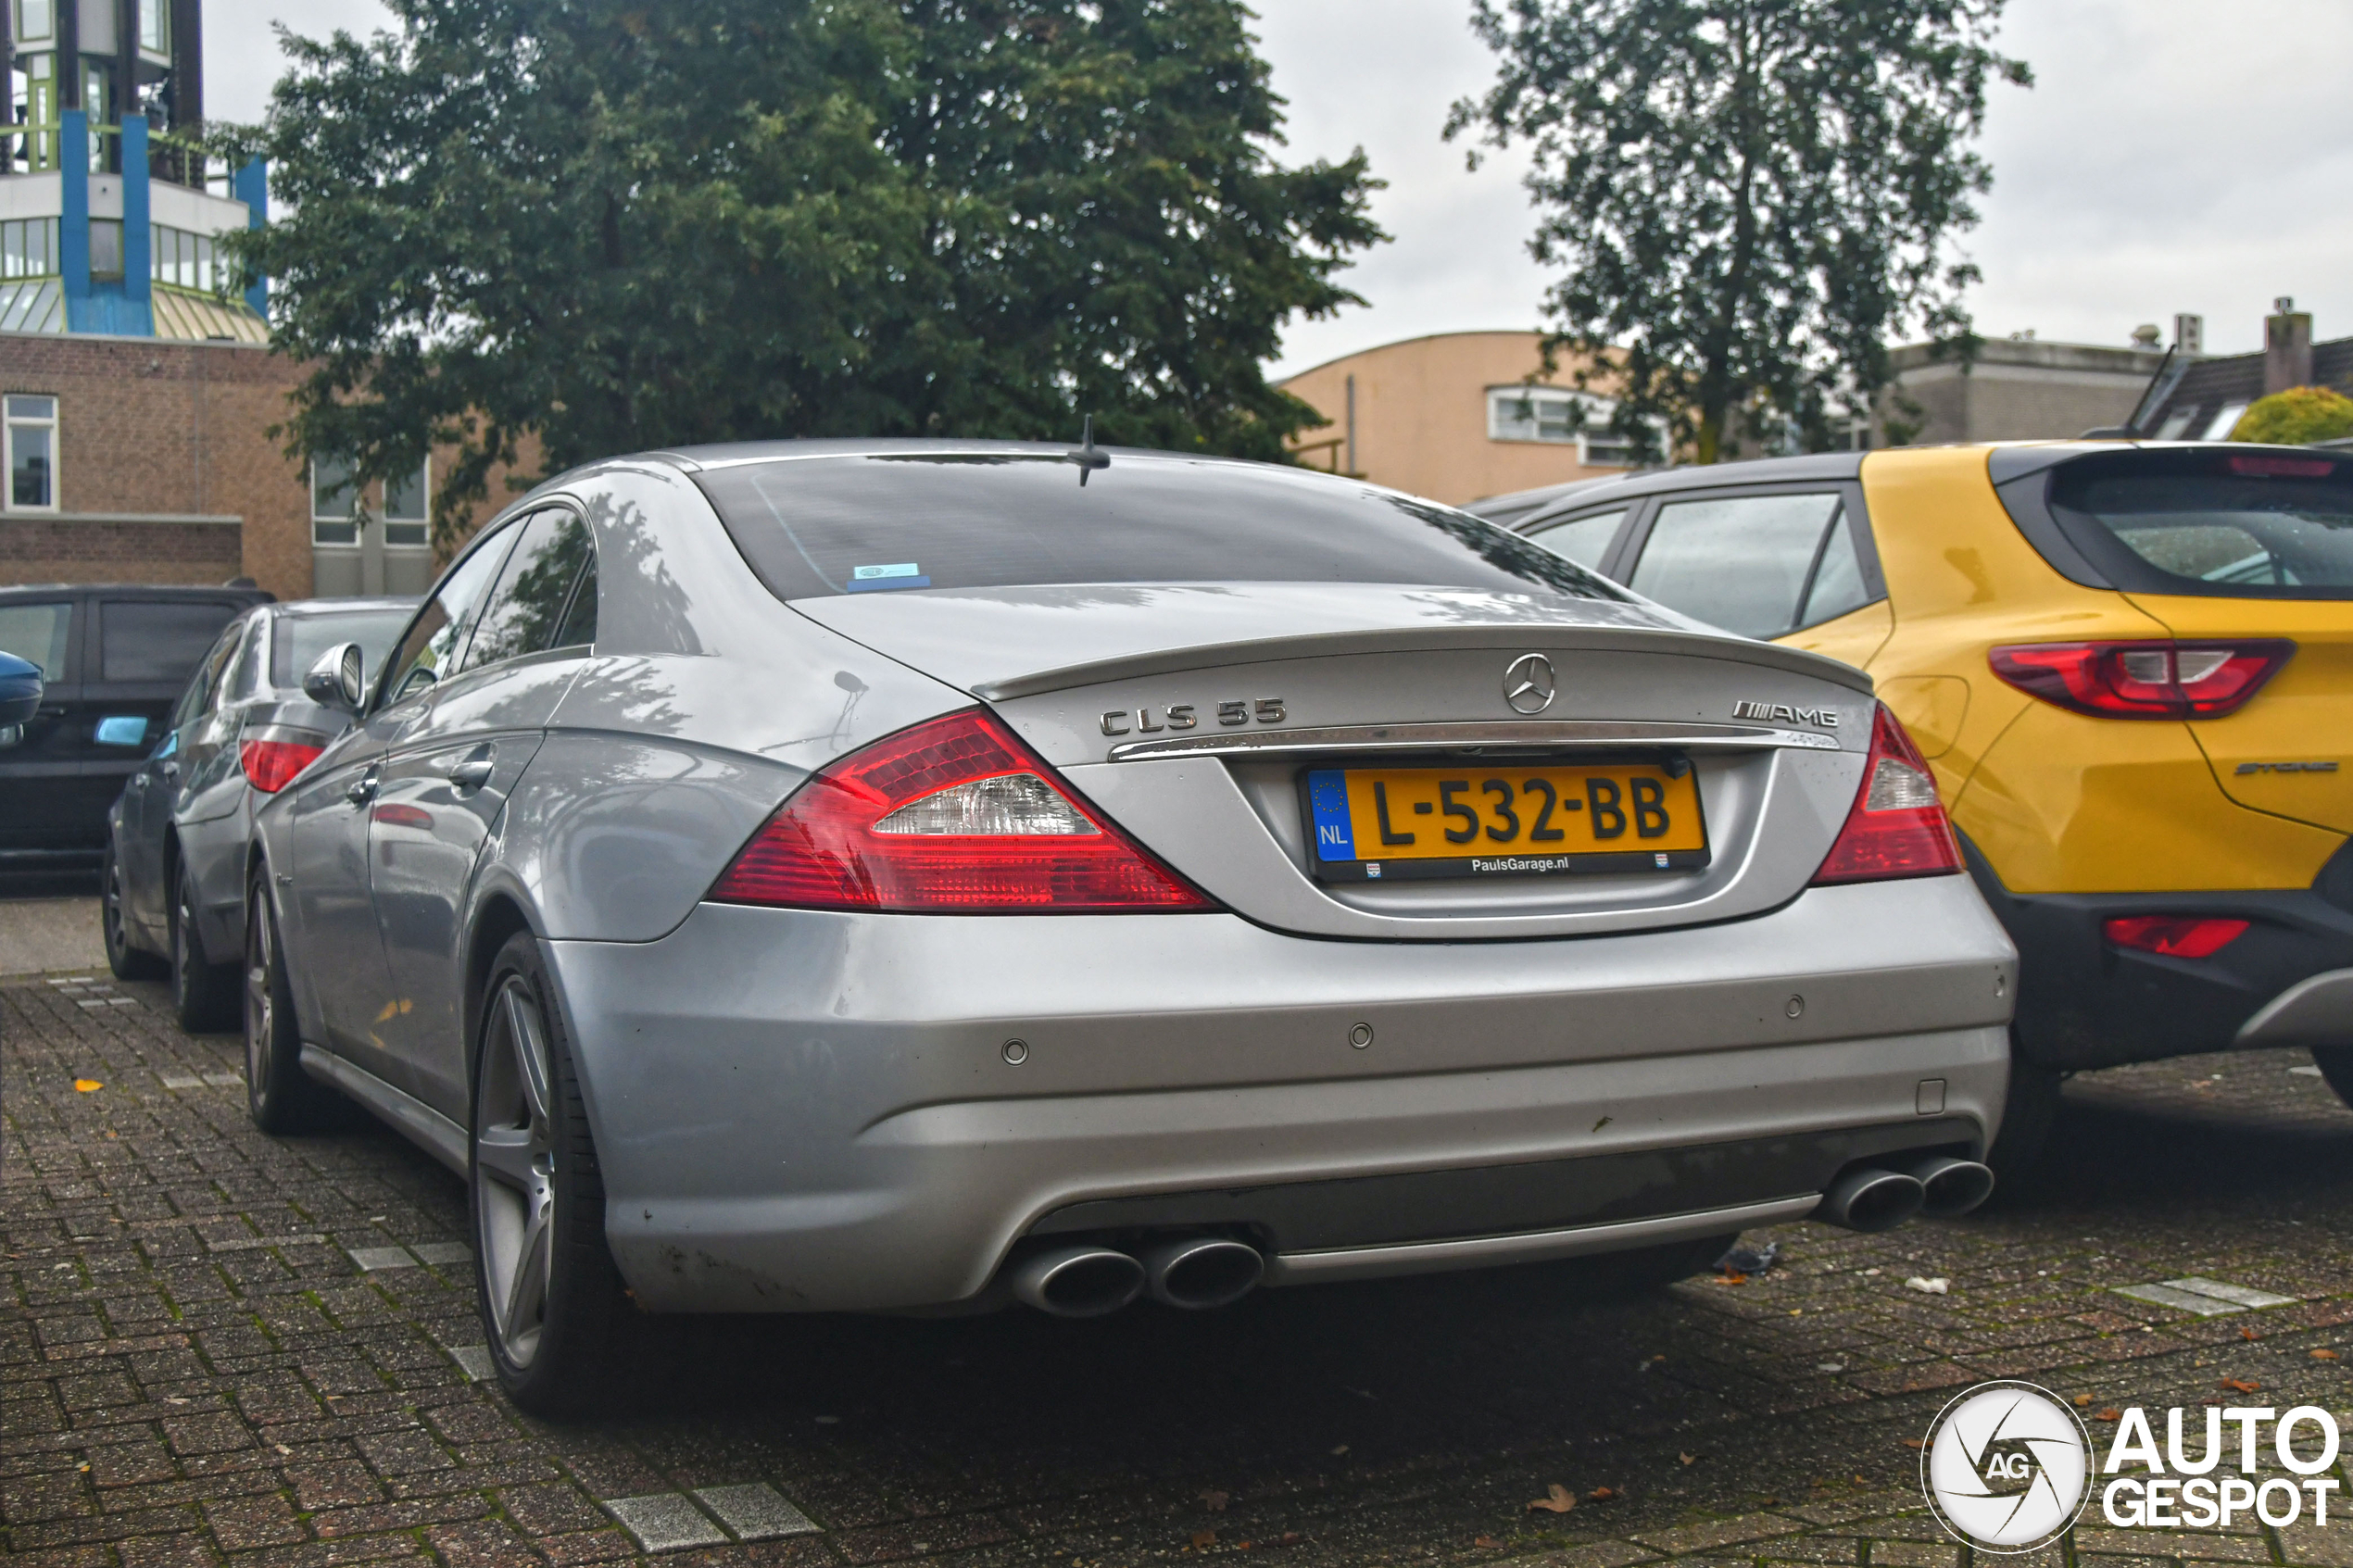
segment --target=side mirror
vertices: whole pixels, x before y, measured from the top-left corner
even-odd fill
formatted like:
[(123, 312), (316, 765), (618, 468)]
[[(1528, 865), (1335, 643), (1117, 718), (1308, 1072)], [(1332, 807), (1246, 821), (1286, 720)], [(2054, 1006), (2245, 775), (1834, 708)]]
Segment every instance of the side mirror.
[(31, 662), (0, 651), (0, 731), (9, 730), (30, 721), (35, 715), (43, 700), (44, 686), (42, 670)]
[(365, 663), (363, 651), (357, 642), (347, 642), (332, 648), (322, 655), (305, 675), (302, 688), (307, 697), (323, 707), (337, 708), (357, 715), (364, 701)]

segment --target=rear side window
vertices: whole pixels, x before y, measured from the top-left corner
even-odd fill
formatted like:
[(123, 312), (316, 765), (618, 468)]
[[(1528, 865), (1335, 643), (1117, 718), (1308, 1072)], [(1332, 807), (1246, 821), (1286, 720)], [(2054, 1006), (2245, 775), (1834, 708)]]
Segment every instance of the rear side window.
[(1628, 508), (1623, 508), (1561, 521), (1545, 523), (1528, 530), (1526, 538), (1589, 570), (1598, 570), (1602, 559), (1628, 515)]
[(405, 608), (384, 608), (324, 614), (288, 615), (278, 618), (271, 643), (271, 684), (281, 689), (298, 689), (305, 675), (328, 650), (346, 642), (359, 642), (363, 651), (366, 680), (372, 681), (388, 651), (414, 611)]
[(101, 606), (101, 679), (107, 682), (178, 684), (186, 680), (239, 606), (199, 601), (107, 601)]
[(1839, 492), (1713, 496), (1663, 504), (1649, 532), (1630, 582), (1636, 592), (1707, 623), (1751, 637), (1772, 639), (1868, 603)]
[(553, 508), (529, 517), (495, 588), (466, 656), (467, 670), (558, 646), (573, 593), (594, 556), (587, 525), (575, 512)]
[(1564, 558), (1454, 508), (1345, 480), (1282, 467), (1116, 453), (1081, 486), (1082, 470), (1060, 455), (1013, 453), (831, 457), (750, 463), (695, 474), (735, 541), (770, 590), (785, 600), (855, 593), (1053, 584), (1234, 582), (1371, 583), (1440, 586), (1587, 599), (1625, 600), (1623, 591)]
[(2125, 451), (2078, 458), (2054, 470), (2047, 497), (2051, 516), (2070, 543), (2126, 591), (2205, 596), (2338, 599), (2353, 597), (2353, 464), (2286, 448), (2276, 453), (2240, 451)]
[(70, 644), (73, 622), (73, 605), (69, 602), (0, 604), (0, 649), (40, 666), (45, 683), (59, 684), (69, 679)]

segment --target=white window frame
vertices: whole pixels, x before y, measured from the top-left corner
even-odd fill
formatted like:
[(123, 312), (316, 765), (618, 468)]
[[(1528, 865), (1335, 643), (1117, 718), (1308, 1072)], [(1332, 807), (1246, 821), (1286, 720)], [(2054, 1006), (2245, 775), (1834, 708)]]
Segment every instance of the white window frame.
[[(1500, 443), (1557, 446), (1576, 445), (1579, 467), (1629, 469), (1638, 465), (1625, 450), (1627, 441), (1608, 429), (1617, 408), (1614, 399), (1568, 388), (1518, 383), (1487, 388), (1488, 438)], [(1535, 404), (1574, 404), (1582, 413), (1582, 421), (1567, 435), (1550, 436), (1541, 433), (1541, 414), (1538, 418), (1539, 434), (1507, 433), (1506, 407), (1524, 399)]]
[(2206, 429), (2203, 439), (2210, 441), (2227, 441), (2231, 431), (2250, 406), (2249, 402), (2238, 401), (2222, 405)]
[[(0, 453), (6, 463), (5, 496), (6, 510), (19, 513), (57, 513), (60, 509), (61, 483), (61, 460), (58, 424), (59, 399), (55, 394), (11, 392), (0, 394), (0, 421), (5, 423), (5, 451)], [(47, 431), (49, 498), (45, 505), (20, 505), (16, 501), (14, 479), (17, 468), (17, 445), (19, 430), (38, 428)], [(49, 408), (46, 418), (17, 414), (13, 403), (19, 398), (45, 400)]]
[[(419, 487), (422, 504), (421, 510), (413, 517), (396, 517), (391, 513), (392, 487), (388, 481), (383, 487), (384, 506), (382, 515), (385, 527), (384, 543), (386, 549), (422, 550), (429, 549), (433, 495), (432, 460), (429, 456), (420, 464)], [(412, 542), (395, 542), (390, 531), (393, 526), (417, 526), (424, 531), (422, 536)]]
[[(346, 496), (346, 510), (340, 514), (321, 511), (319, 467), (319, 458), (314, 455), (308, 464), (308, 480), (312, 544), (314, 547), (339, 548), (356, 548), (359, 545), (360, 508), (359, 486), (346, 483), (344, 491)], [(318, 530), (321, 523), (350, 524), (354, 531), (349, 540), (323, 540), (319, 535)]]

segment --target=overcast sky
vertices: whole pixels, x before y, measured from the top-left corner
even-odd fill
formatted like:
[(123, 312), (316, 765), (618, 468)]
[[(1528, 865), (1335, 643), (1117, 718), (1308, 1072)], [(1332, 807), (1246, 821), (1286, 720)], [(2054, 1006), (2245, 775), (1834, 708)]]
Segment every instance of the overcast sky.
[[(2206, 316), (2208, 353), (2259, 348), (2262, 317), (2281, 294), (2314, 313), (2317, 336), (2353, 336), (2353, 92), (2347, 91), (2345, 61), (2353, 60), (2353, 5), (2321, 0), (2010, 0), (2001, 45), (2034, 68), (2032, 91), (1995, 86), (1983, 148), (1996, 171), (1982, 225), (1962, 242), (1986, 275), (1970, 300), (1980, 332), (2122, 345), (2135, 324), (2194, 310)], [(1260, 34), (1290, 112), (1289, 160), (1343, 156), (1361, 144), (1390, 187), (1376, 198), (1378, 219), (1395, 238), (1363, 259), (1349, 279), (1369, 305), (1290, 330), (1280, 369), (1289, 371), (1380, 343), (1441, 331), (1538, 325), (1545, 277), (1525, 254), (1532, 221), (1515, 162), (1492, 157), (1474, 175), (1439, 133), (1448, 105), (1489, 81), (1492, 59), (1467, 30), (1467, 0), (1261, 0)], [(375, 0), (238, 0), (207, 7), (208, 110), (218, 119), (257, 118), (281, 65), (268, 26), (273, 17), (308, 34), (384, 25)]]

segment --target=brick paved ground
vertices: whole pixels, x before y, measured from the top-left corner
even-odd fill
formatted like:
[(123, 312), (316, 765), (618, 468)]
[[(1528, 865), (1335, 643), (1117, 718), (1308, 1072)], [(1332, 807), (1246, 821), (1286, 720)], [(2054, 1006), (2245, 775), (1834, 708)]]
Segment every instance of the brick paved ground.
[[(452, 1568), (620, 1559), (665, 1541), (697, 1562), (1102, 1565), (1272, 1550), (1290, 1563), (1538, 1561), (1568, 1568), (1829, 1562), (1972, 1568), (1920, 1506), (1914, 1442), (1952, 1391), (1989, 1376), (2030, 1377), (2100, 1411), (2212, 1401), (2351, 1407), (2353, 1119), (2292, 1054), (2197, 1060), (2113, 1073), (2073, 1085), (2049, 1190), (1994, 1214), (1864, 1238), (1806, 1223), (1776, 1229), (1785, 1265), (1742, 1286), (1693, 1282), (1637, 1304), (1579, 1305), (1559, 1270), (1263, 1293), (1228, 1312), (1193, 1317), (1147, 1308), (1077, 1325), (1017, 1312), (983, 1320), (668, 1323), (632, 1379), (626, 1416), (570, 1429), (522, 1419), (481, 1384), (459, 1184), (385, 1132), (272, 1141), (245, 1120), (235, 1038), (179, 1035), (157, 988), (51, 981), (0, 983), (3, 1274), (14, 1309), (0, 1324), (0, 1521), (12, 1562), (46, 1568), (313, 1568), (436, 1558)], [(2039, 1560), (2060, 1568), (2182, 1559), (2353, 1566), (2353, 1503), (2327, 1528), (2122, 1532), (2085, 1526)], [(2294, 1303), (2207, 1318), (2114, 1294), (2114, 1286), (2189, 1275), (2261, 1288)], [(1555, 1484), (1581, 1499), (1567, 1514), (1526, 1508)]]

